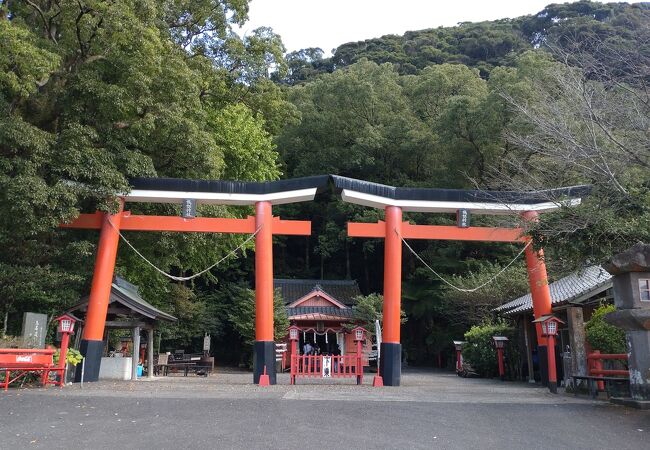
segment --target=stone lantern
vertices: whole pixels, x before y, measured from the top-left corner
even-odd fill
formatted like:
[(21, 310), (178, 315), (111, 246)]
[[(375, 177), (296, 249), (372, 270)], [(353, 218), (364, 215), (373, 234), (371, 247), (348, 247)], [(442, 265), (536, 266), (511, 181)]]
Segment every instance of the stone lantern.
[(614, 257), (611, 262), (604, 266), (607, 271), (613, 275), (613, 281), (614, 299), (617, 310), (607, 315), (605, 321), (626, 331), (630, 385), (633, 406), (644, 408), (650, 407), (650, 245), (639, 243), (628, 250)]

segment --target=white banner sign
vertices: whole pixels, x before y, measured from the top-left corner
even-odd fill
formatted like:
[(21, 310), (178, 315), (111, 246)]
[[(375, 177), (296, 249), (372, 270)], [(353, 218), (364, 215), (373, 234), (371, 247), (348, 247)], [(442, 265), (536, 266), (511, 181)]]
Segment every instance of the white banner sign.
[(322, 376), (323, 378), (327, 378), (331, 377), (331, 356), (323, 356), (322, 359)]

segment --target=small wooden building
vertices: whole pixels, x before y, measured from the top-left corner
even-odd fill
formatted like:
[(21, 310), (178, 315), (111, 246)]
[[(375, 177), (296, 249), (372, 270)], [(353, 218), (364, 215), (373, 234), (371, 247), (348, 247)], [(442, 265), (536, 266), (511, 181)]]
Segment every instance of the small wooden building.
[[(159, 321), (176, 322), (177, 318), (158, 309), (143, 299), (140, 295), (137, 286), (121, 278), (116, 276), (112, 284), (106, 321), (106, 326), (104, 336), (106, 357), (108, 348), (108, 338), (111, 330), (120, 329), (130, 329), (132, 334), (132, 345), (130, 369), (132, 381), (136, 379), (138, 363), (146, 361), (147, 376), (153, 376), (154, 354), (154, 331)], [(88, 296), (82, 302), (69, 309), (68, 312), (80, 318), (81, 324), (77, 336), (81, 336), (88, 305)], [(106, 367), (110, 364), (116, 366), (115, 370), (119, 372), (126, 361), (120, 361), (102, 358), (102, 362)], [(147, 335), (146, 352), (146, 357), (141, 353), (140, 336), (142, 331), (146, 331)], [(100, 377), (102, 371), (100, 365)]]
[[(318, 348), (322, 354), (356, 354), (356, 347), (352, 334), (348, 331), (354, 323), (353, 307), (355, 303), (355, 298), (362, 295), (356, 280), (324, 280), (302, 279), (274, 279), (274, 288), (280, 291), (285, 303), (290, 325), (297, 325), (301, 330), (298, 347), (301, 354), (306, 342)], [(369, 338), (364, 347), (364, 355), (368, 354), (371, 349), (372, 344)], [(291, 345), (287, 345), (289, 357)], [(367, 356), (364, 356), (364, 364), (367, 364)]]
[[(564, 322), (558, 333), (558, 337), (556, 341), (556, 365), (558, 369), (558, 379), (572, 375), (586, 375), (587, 369), (587, 354), (590, 350), (586, 341), (584, 323), (590, 319), (593, 311), (602, 303), (613, 303), (612, 282), (612, 276), (600, 266), (589, 266), (549, 284), (552, 303), (552, 311), (554, 315)], [(532, 323), (534, 319), (531, 294), (529, 293), (492, 310), (502, 316), (512, 318), (516, 322), (524, 342), (522, 343), (526, 350), (526, 360), (528, 368), (535, 366), (534, 360), (536, 356), (537, 341), (535, 329)], [(570, 357), (570, 364), (565, 364), (561, 359), (563, 355)], [(533, 371), (528, 370), (529, 380), (533, 381)]]

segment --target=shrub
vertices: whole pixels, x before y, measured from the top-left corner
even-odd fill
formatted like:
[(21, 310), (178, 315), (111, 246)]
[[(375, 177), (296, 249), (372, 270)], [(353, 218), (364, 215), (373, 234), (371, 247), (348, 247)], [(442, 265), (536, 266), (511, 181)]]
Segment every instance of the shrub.
[(600, 305), (594, 312), (591, 318), (585, 326), (586, 339), (593, 350), (599, 350), (603, 353), (609, 354), (614, 353), (627, 353), (625, 333), (622, 329), (609, 324), (604, 321), (605, 315), (616, 310), (615, 305)]
[(467, 343), (464, 347), (462, 353), (464, 360), (471, 365), (474, 370), (480, 375), (486, 377), (490, 377), (498, 375), (497, 352), (493, 345), (493, 336), (505, 336), (509, 338), (504, 350), (504, 358), (506, 365), (506, 377), (513, 378), (515, 368), (520, 356), (516, 336), (516, 330), (508, 322), (501, 320), (494, 322), (488, 320), (478, 325), (473, 326), (464, 336)]
[[(66, 363), (75, 366), (80, 363), (83, 359), (83, 357), (79, 351), (73, 348), (68, 348), (66, 355)], [(56, 366), (59, 362), (60, 354), (60, 349), (57, 349), (53, 356), (53, 361)]]

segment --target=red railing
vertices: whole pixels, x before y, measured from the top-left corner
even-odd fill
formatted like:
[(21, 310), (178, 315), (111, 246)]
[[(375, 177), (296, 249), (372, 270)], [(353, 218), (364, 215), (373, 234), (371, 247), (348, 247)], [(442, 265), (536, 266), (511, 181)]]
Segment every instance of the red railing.
[[(603, 360), (618, 360), (628, 362), (628, 354), (602, 354), (598, 349), (587, 355), (588, 376), (618, 376), (629, 377), (629, 370), (625, 369), (603, 369)], [(604, 391), (605, 387), (605, 383), (602, 381), (597, 381), (597, 387), (599, 391)]]
[[(354, 355), (325, 356), (321, 355), (301, 355), (291, 354), (291, 369), (290, 376), (291, 384), (296, 384), (296, 377), (317, 378), (357, 378), (357, 384), (361, 384), (363, 379), (363, 368), (361, 359)], [(325, 358), (329, 358), (329, 369), (324, 362)], [(324, 367), (330, 370), (323, 370)]]
[(589, 375), (616, 376), (629, 376), (629, 370), (625, 369), (603, 369), (602, 361), (607, 360), (615, 360), (628, 361), (628, 354), (602, 354), (598, 351), (595, 351), (587, 356), (588, 361)]

